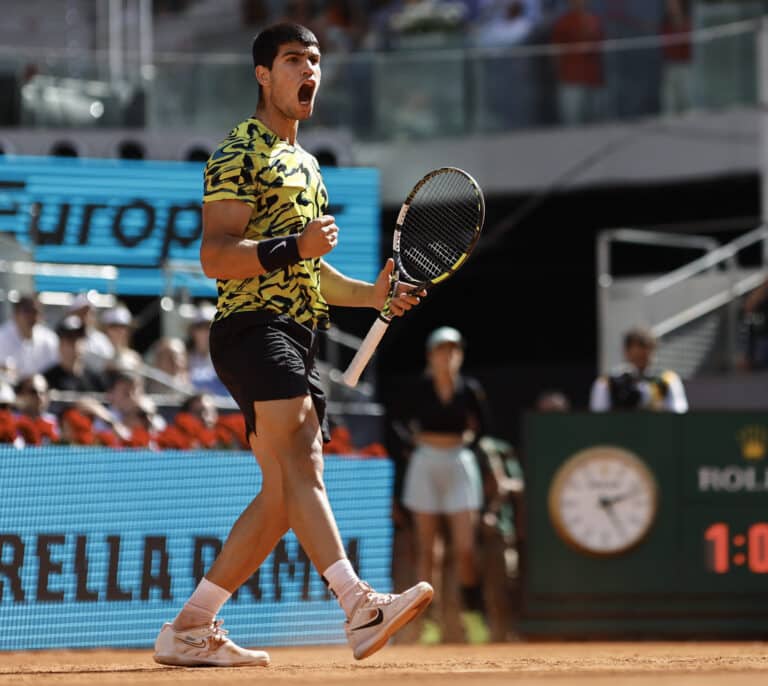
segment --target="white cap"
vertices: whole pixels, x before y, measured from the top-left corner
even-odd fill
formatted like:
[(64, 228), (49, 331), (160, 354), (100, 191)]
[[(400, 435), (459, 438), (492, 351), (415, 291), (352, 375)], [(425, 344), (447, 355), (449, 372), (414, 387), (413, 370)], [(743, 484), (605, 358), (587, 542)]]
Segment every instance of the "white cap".
[(457, 329), (448, 326), (444, 326), (433, 331), (428, 337), (426, 343), (427, 350), (431, 350), (440, 344), (449, 343), (464, 347), (464, 340), (462, 335)]
[(101, 318), (102, 324), (106, 326), (117, 325), (130, 326), (133, 322), (133, 317), (129, 309), (123, 305), (119, 305), (106, 311)]
[(89, 308), (93, 306), (91, 302), (87, 293), (80, 293), (75, 295), (67, 308), (67, 312), (70, 313), (76, 312), (87, 307)]
[(16, 400), (16, 395), (14, 391), (12, 386), (8, 383), (0, 379), (0, 403), (9, 404), (13, 404)]

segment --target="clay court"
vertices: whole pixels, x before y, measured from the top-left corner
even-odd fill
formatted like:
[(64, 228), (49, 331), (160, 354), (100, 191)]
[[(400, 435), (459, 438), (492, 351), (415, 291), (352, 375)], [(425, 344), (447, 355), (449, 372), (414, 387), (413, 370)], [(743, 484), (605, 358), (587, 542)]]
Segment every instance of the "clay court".
[(125, 650), (55, 651), (5, 653), (0, 656), (0, 684), (60, 684), (105, 686), (129, 684), (342, 684), (362, 683), (366, 686), (380, 686), (398, 683), (426, 686), (461, 685), (497, 686), (516, 685), (574, 686), (584, 684), (622, 686), (763, 686), (768, 675), (768, 644), (762, 642), (534, 643), (521, 642), (486, 646), (446, 645), (432, 647), (390, 646), (365, 662), (355, 662), (345, 646), (271, 649), (272, 663), (270, 667), (233, 670), (213, 669), (185, 669), (162, 667), (152, 662), (150, 651)]

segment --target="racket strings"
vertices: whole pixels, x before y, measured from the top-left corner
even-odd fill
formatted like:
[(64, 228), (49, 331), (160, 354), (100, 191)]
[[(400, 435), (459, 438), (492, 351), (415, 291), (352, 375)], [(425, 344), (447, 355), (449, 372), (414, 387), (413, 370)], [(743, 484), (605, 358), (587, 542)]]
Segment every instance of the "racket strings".
[(461, 173), (450, 172), (439, 174), (427, 180), (412, 199), (402, 229), (400, 250), (403, 267), (409, 276), (419, 281), (430, 281), (455, 269), (464, 260), (478, 233), (482, 222), (482, 201), (475, 185)]

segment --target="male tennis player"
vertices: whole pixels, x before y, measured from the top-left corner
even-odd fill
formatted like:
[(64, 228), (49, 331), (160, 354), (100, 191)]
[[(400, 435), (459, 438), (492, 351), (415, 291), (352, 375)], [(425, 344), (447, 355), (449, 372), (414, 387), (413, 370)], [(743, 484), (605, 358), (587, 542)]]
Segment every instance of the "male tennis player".
[[(269, 664), (267, 652), (243, 649), (229, 639), (216, 616), (231, 594), (255, 572), (290, 527), (346, 613), (345, 630), (356, 660), (374, 654), (399, 629), (425, 609), (433, 597), (433, 588), (424, 581), (399, 594), (380, 594), (358, 578), (345, 553), (323, 482), (323, 442), (329, 439), (324, 397), (315, 363), (319, 331), (329, 327), (329, 305), (382, 308), (387, 300), (393, 262), (390, 258), (373, 284), (348, 278), (321, 259), (337, 245), (339, 229), (327, 212), (328, 198), (317, 161), (296, 143), (298, 124), (311, 116), (321, 77), (319, 44), (313, 33), (303, 26), (283, 23), (265, 29), (253, 41), (252, 52), (260, 99), (254, 116), (238, 124), (209, 159), (204, 174), (202, 264), (205, 274), (218, 280), (218, 307), (210, 332), (210, 350), (216, 371), (245, 415), (249, 442), (263, 474), (262, 490), (238, 518), (217, 558), (172, 623), (165, 623), (156, 641), (154, 658), (158, 663), (185, 666), (232, 666)], [(421, 295), (399, 289), (388, 305), (397, 317), (419, 303)]]

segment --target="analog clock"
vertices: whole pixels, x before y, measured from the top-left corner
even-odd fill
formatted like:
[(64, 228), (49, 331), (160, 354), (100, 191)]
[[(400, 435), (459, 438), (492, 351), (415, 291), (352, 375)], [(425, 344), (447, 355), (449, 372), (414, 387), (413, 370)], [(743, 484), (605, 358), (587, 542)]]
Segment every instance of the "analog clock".
[(578, 551), (592, 555), (609, 556), (622, 554), (642, 541), (652, 526), (656, 515), (658, 503), (656, 479), (641, 459), (625, 449), (613, 446), (597, 446), (582, 451), (570, 457), (556, 472), (549, 490), (549, 511), (554, 527), (563, 540)]

